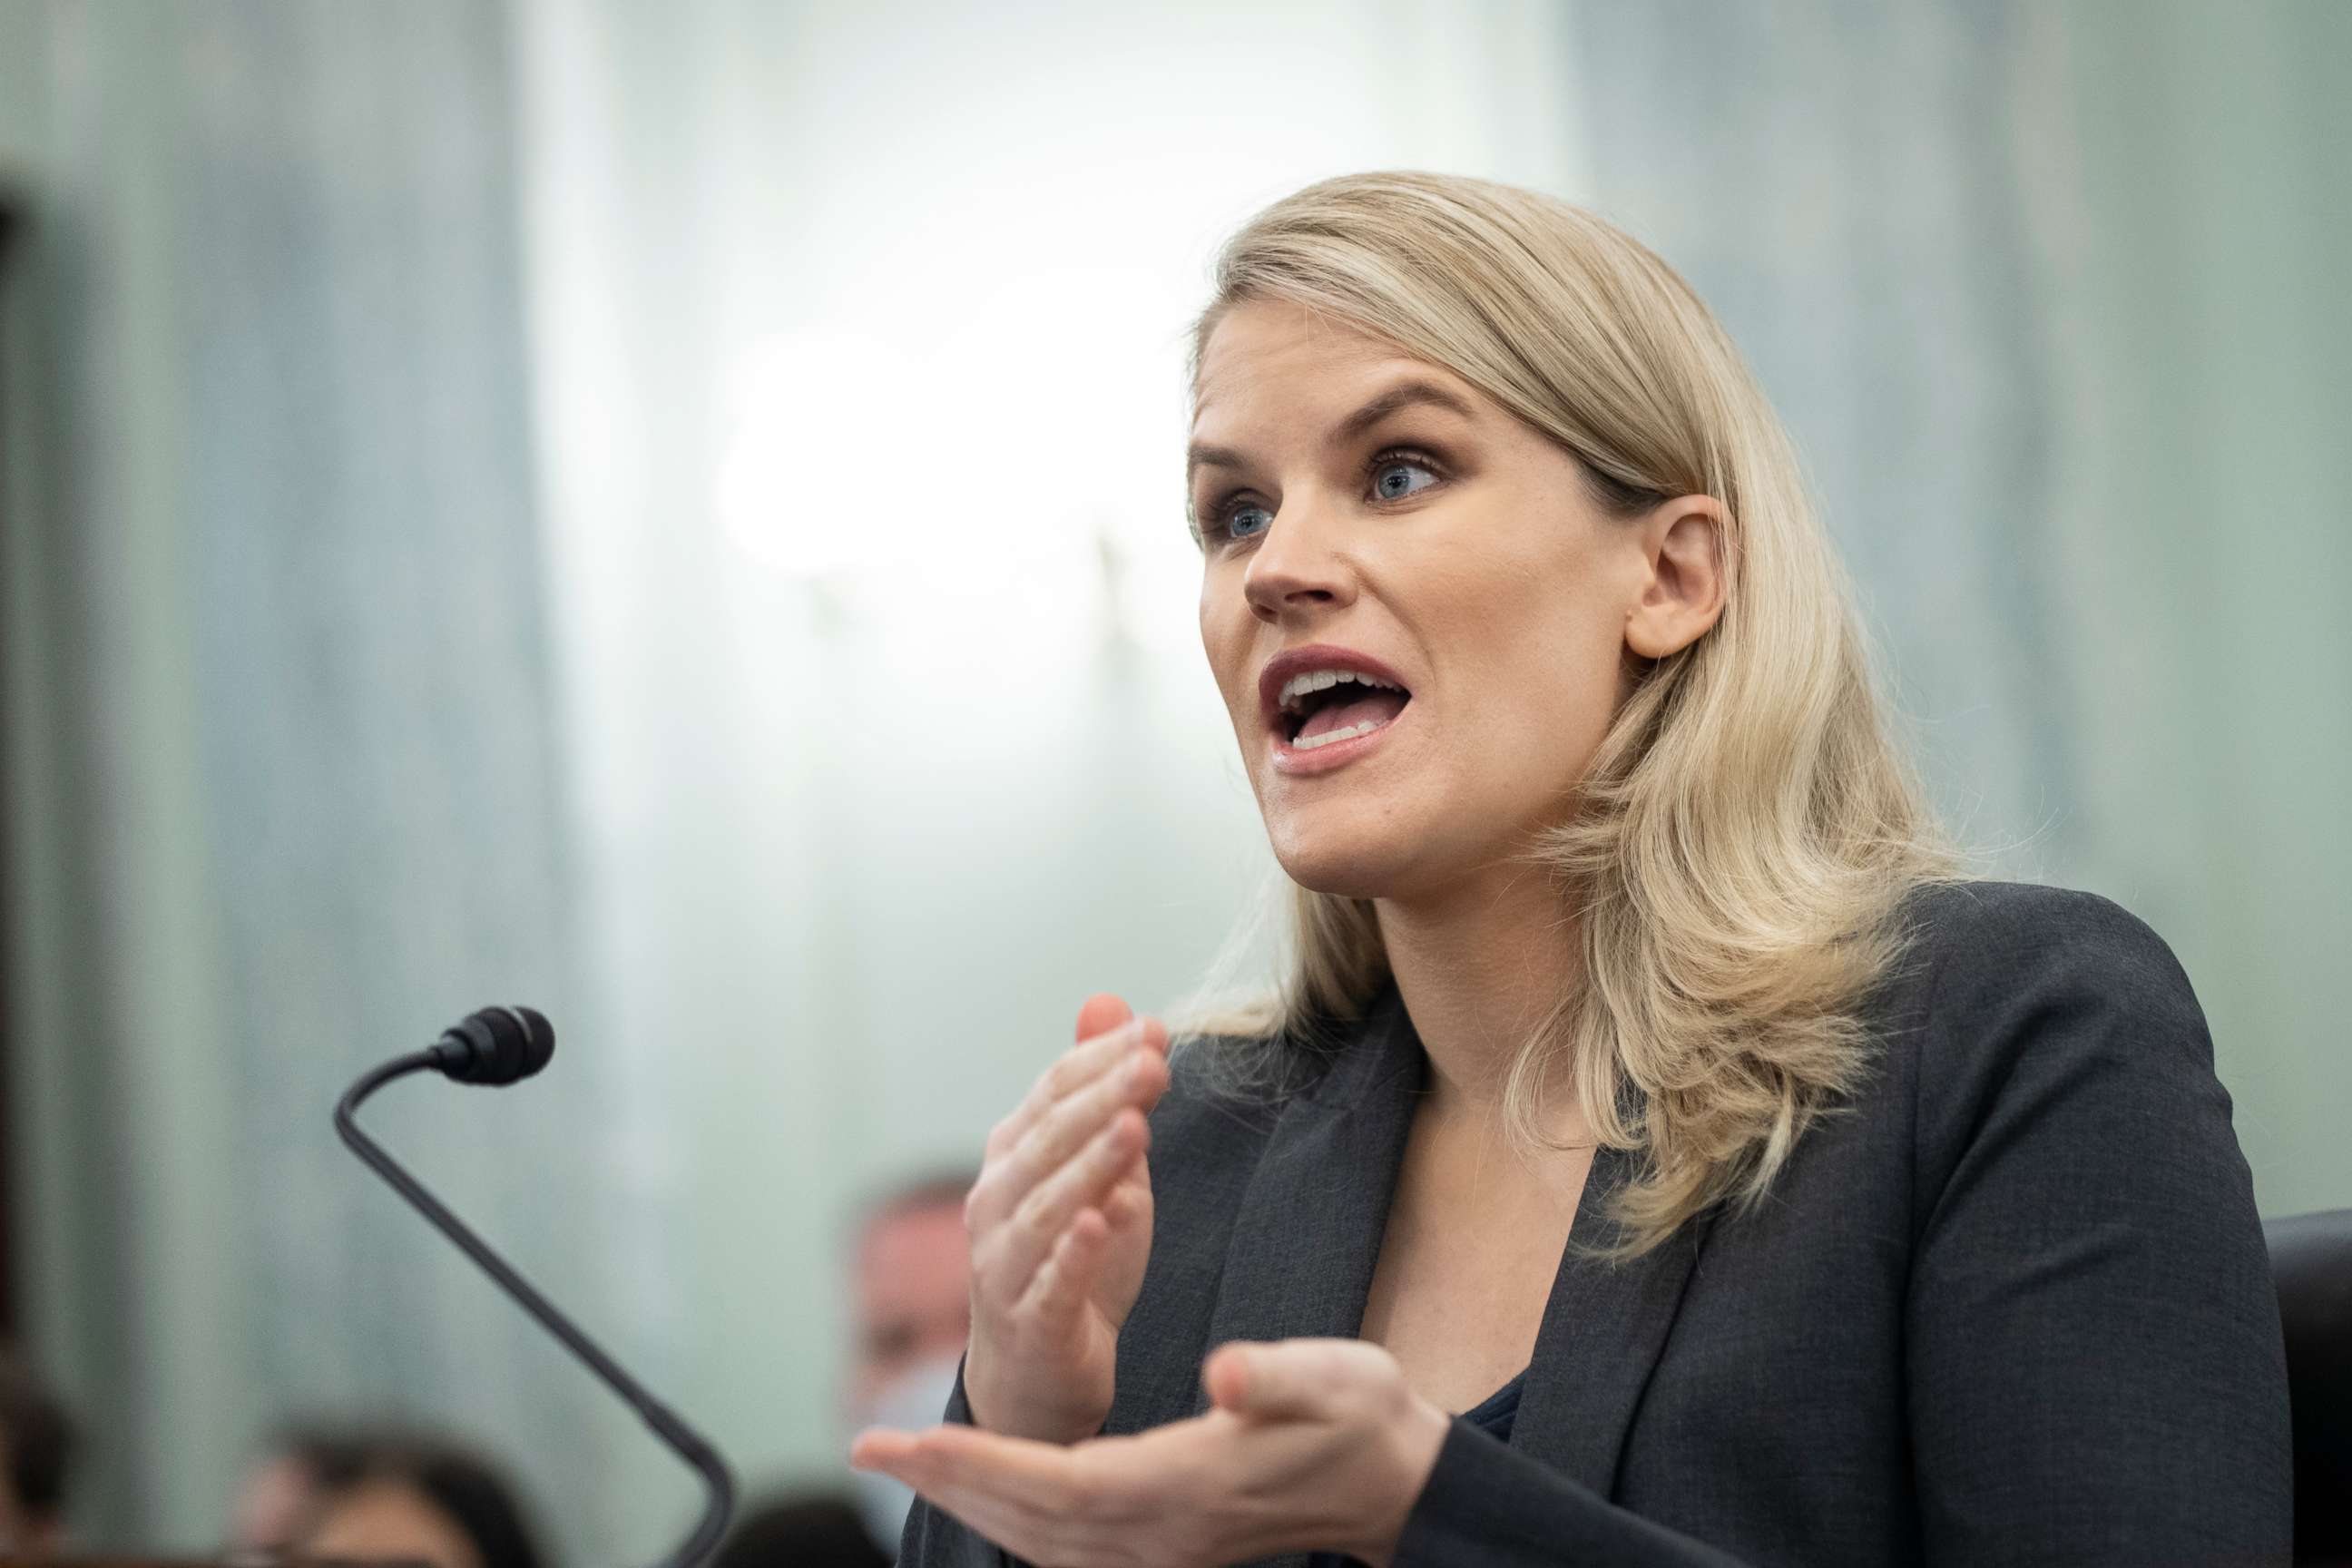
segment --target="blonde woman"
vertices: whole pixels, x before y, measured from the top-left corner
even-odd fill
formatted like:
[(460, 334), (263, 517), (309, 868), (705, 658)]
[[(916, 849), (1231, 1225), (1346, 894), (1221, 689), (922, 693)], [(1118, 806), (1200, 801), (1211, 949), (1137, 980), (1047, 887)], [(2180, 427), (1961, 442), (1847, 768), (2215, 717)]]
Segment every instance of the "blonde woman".
[(1202, 551), (1202, 634), (1277, 858), (1297, 887), (1294, 965), (1279, 995), (1180, 1046), (1107, 996), (1081, 1013), (1077, 1043), (995, 1130), (969, 1203), (974, 1326), (944, 1426), (865, 1435), (852, 1458), (919, 1490), (902, 1549), (906, 1564), (1190, 1565), (1268, 1560), (1406, 1565), (2287, 1562), (2291, 1471), (2281, 1331), (2247, 1174), (2191, 988), (2160, 939), (2099, 898), (1962, 877), (1883, 730), (1841, 579), (1777, 421), (1705, 307), (1660, 259), (1590, 214), (1536, 195), (1461, 178), (1380, 174), (1326, 182), (1276, 204), (1229, 243), (1196, 338), (1190, 510)]

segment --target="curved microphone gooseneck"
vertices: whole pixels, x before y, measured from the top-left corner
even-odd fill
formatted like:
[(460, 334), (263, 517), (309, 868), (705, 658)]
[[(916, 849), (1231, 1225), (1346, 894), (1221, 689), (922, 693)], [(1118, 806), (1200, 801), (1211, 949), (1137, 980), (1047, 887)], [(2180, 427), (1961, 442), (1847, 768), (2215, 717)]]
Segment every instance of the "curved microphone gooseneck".
[(732, 1513), (733, 1484), (726, 1462), (714, 1447), (625, 1371), (355, 1124), (354, 1115), (361, 1103), (382, 1086), (412, 1073), (432, 1069), (460, 1082), (499, 1088), (535, 1074), (548, 1063), (554, 1047), (552, 1027), (542, 1015), (529, 1007), (493, 1007), (473, 1013), (427, 1048), (394, 1058), (365, 1073), (344, 1093), (334, 1112), (335, 1130), (351, 1151), (440, 1231), (638, 1414), (649, 1428), (703, 1478), (707, 1495), (705, 1510), (688, 1539), (654, 1568), (695, 1568), (716, 1548)]

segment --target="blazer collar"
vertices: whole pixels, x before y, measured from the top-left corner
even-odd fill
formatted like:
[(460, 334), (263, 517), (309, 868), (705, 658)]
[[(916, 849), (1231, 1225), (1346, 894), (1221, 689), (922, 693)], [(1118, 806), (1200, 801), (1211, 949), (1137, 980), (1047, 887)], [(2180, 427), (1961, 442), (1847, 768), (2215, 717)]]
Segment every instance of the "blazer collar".
[[(1358, 1336), (1415, 1105), (1426, 1088), (1427, 1058), (1393, 985), (1372, 1008), (1319, 1080), (1290, 1101), (1276, 1122), (1237, 1211), (1206, 1349), (1229, 1341)], [(1542, 1318), (1514, 1428), (1511, 1445), (1605, 1497), (1610, 1495), (1624, 1438), (1705, 1238), (1704, 1218), (1640, 1258), (1612, 1264), (1591, 1255), (1614, 1238), (1607, 1202), (1633, 1173), (1625, 1152), (1604, 1149), (1597, 1155)]]
[(1358, 1334), (1413, 1110), (1425, 1084), (1426, 1058), (1393, 986), (1367, 1015), (1322, 1076), (1287, 1102), (1265, 1143), (1234, 1218), (1207, 1348), (1235, 1339), (1259, 1341), (1305, 1337), (1354, 1337)]

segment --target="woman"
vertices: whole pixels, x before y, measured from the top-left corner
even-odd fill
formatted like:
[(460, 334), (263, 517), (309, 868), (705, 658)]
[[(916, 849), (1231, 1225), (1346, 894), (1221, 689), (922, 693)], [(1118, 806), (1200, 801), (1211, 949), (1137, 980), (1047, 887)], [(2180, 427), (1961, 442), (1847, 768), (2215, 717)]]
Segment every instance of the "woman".
[(1099, 997), (1079, 1016), (1079, 1042), (993, 1133), (970, 1200), (975, 1324), (946, 1427), (863, 1436), (852, 1458), (915, 1486), (906, 1563), (1208, 1564), (1309, 1553), (1387, 1564), (2285, 1562), (2290, 1534), (2287, 1413), (2278, 1320), (2245, 1169), (2190, 987), (2158, 938), (2095, 897), (1961, 878), (1883, 732), (1841, 581), (1779, 425), (1706, 309), (1659, 259), (1589, 214), (1531, 194), (1464, 179), (1383, 174), (1317, 184), (1262, 213), (1229, 244), (1196, 339), (1191, 508), (1204, 555), (1202, 632), (1278, 859), (1297, 887), (1296, 965), (1274, 1004), (1168, 1056), (1161, 1027)]

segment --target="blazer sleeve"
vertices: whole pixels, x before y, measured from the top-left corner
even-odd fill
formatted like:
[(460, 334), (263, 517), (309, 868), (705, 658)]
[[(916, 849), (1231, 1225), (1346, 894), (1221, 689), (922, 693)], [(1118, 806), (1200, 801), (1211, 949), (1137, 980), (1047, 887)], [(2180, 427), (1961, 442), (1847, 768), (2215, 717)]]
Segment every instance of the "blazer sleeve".
[(1607, 1563), (1652, 1568), (1740, 1568), (1738, 1557), (1634, 1515), (1457, 1416), (1391, 1556), (1391, 1568), (1564, 1568), (1568, 1564)]
[(2033, 889), (2021, 918), (1977, 921), (1946, 955), (1932, 991), (1916, 1106), (1914, 1254), (1906, 1330), (1915, 1483), (1929, 1563), (2286, 1563), (2292, 1560), (2292, 1447), (2281, 1320), (2248, 1170), (2231, 1127), (2230, 1098), (2213, 1075), (2211, 1040), (2188, 979), (2161, 939), (2121, 908), (2090, 895)]
[[(2034, 889), (1946, 929), (1917, 1043), (1913, 1255), (1906, 1320), (1906, 1390), (1922, 1553), (1927, 1563), (2289, 1563), (2292, 1559), (2291, 1442), (2281, 1325), (2250, 1180), (2211, 1063), (2211, 1041), (2187, 978), (2160, 938), (2118, 907), (2092, 896)], [(1736, 1559), (1629, 1513), (1457, 1419), (1399, 1540), (1393, 1568), (1543, 1568), (1583, 1561), (1694, 1568)]]

